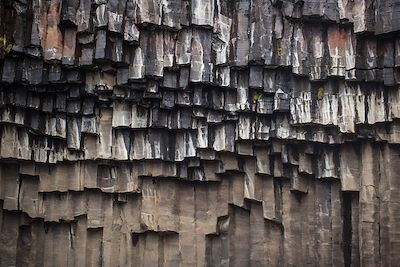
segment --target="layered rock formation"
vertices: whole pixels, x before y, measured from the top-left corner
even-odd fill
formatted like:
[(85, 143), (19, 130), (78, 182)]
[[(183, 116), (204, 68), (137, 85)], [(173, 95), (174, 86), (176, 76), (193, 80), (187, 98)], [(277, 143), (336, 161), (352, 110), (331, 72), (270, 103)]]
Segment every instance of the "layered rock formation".
[(395, 0), (80, 0), (2, 0), (0, 7), (0, 266), (397, 266), (400, 261), (400, 148), (400, 2)]

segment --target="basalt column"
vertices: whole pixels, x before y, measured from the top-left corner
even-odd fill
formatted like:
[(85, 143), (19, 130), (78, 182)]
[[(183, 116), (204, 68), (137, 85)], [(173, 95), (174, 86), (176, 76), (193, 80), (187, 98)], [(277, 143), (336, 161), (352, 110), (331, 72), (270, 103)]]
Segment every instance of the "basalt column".
[(400, 259), (400, 0), (13, 0), (0, 0), (0, 266), (110, 266), (189, 266), (399, 266)]

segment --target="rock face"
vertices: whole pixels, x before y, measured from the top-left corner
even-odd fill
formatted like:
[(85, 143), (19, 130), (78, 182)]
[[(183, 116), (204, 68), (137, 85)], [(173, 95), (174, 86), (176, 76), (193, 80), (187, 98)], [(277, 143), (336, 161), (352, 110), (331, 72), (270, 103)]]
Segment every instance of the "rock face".
[(398, 266), (400, 259), (400, 89), (400, 2), (395, 0), (23, 0), (1, 0), (0, 6), (0, 266)]

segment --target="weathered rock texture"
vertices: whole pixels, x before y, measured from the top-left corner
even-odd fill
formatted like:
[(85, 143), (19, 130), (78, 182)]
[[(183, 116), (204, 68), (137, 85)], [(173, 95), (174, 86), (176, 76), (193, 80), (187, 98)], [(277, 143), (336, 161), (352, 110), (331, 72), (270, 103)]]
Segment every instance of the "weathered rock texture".
[(1, 0), (0, 8), (0, 266), (348, 266), (398, 266), (400, 259), (400, 58), (400, 4), (398, 0), (97, 0)]

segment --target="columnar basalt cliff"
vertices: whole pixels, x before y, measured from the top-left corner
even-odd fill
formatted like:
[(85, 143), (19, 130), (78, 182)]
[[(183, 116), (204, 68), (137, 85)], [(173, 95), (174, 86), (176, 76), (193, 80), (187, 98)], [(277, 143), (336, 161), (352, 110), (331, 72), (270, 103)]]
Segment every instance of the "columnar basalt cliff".
[(0, 266), (398, 266), (400, 262), (400, 14), (400, 0), (18, 0), (1, 0), (0, 6)]

